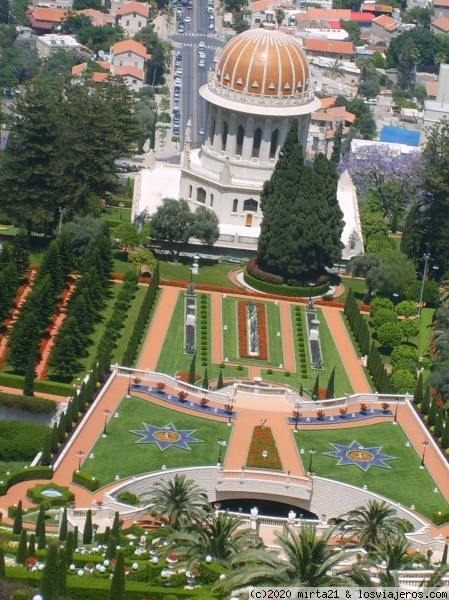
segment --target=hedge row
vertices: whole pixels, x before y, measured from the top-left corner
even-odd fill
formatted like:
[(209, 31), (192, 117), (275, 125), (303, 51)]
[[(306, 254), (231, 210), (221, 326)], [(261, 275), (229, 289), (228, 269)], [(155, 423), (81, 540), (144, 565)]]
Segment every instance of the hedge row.
[[(54, 395), (67, 397), (73, 393), (73, 387), (70, 385), (56, 382), (39, 380), (34, 380), (34, 388), (35, 392), (54, 394)], [(24, 377), (7, 373), (0, 373), (0, 385), (17, 389), (24, 389)]]
[(54, 401), (32, 396), (19, 395), (2, 392), (0, 392), (0, 406), (34, 414), (50, 414), (55, 412), (57, 408), (57, 403)]
[(41, 479), (50, 480), (53, 476), (53, 470), (49, 467), (40, 466), (36, 467), (31, 467), (14, 472), (9, 476), (3, 484), (0, 484), (0, 497), (6, 494), (10, 487), (24, 481), (28, 481)]
[(0, 460), (5, 461), (22, 461), (27, 462), (33, 460), (38, 449), (42, 448), (47, 434), (52, 431), (47, 425), (18, 420), (2, 420), (0, 423)]
[(93, 492), (99, 489), (99, 483), (98, 479), (94, 478), (90, 475), (81, 471), (74, 471), (72, 477), (72, 482), (81, 486)]
[(159, 285), (159, 264), (156, 264), (152, 278), (147, 290), (133, 329), (128, 346), (123, 356), (122, 365), (130, 367), (133, 365), (140, 342), (150, 315), (151, 309), (155, 300)]
[[(284, 284), (280, 285), (270, 284), (252, 277), (248, 272), (247, 267), (244, 268), (244, 279), (247, 284), (260, 291), (271, 294), (290, 297), (307, 297), (310, 293), (310, 287), (300, 287), (288, 286)], [(318, 285), (313, 288), (313, 292), (314, 296), (321, 296), (327, 293), (331, 283), (328, 281), (322, 285)]]
[(432, 517), (432, 521), (436, 526), (440, 526), (444, 524), (449, 522), (449, 508), (441, 511), (436, 511), (434, 512)]

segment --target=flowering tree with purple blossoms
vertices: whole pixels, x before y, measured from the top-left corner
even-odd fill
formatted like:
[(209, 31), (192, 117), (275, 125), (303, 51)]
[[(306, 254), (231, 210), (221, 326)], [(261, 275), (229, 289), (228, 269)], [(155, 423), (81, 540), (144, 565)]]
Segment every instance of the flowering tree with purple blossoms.
[(419, 152), (411, 152), (407, 154), (399, 154), (394, 149), (376, 145), (359, 147), (356, 152), (347, 153), (342, 159), (339, 165), (339, 173), (348, 170), (351, 176), (363, 203), (363, 196), (374, 195), (382, 210), (384, 218), (389, 220), (394, 212), (403, 215), (413, 199), (418, 197), (420, 193), (422, 182), (421, 174), (422, 170), (422, 159)]

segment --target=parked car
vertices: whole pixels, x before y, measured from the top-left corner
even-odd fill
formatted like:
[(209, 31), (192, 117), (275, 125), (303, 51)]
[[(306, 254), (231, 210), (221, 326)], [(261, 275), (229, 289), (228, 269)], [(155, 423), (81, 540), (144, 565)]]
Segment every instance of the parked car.
[(199, 135), (204, 135), (205, 133), (205, 132), (204, 128), (199, 128)]
[(205, 66), (205, 62), (204, 60), (200, 60), (198, 64), (199, 67), (204, 68)]
[(185, 19), (185, 23), (189, 23), (191, 22), (191, 18), (190, 16), (186, 16)]
[(193, 4), (194, 3), (190, 2), (187, 4), (187, 9), (189, 9), (189, 10), (193, 9)]
[(212, 31), (215, 29), (214, 23), (210, 23), (209, 26), (209, 30)]
[(180, 51), (176, 51), (175, 56), (176, 59), (181, 61), (182, 59), (182, 52)]
[(218, 56), (214, 56), (213, 58), (213, 62), (216, 63), (218, 62)]
[(206, 57), (206, 56), (205, 52), (201, 51), (198, 52), (199, 59), (203, 59), (203, 61)]
[(185, 32), (185, 28), (183, 24), (180, 24), (178, 30), (179, 33), (182, 34)]

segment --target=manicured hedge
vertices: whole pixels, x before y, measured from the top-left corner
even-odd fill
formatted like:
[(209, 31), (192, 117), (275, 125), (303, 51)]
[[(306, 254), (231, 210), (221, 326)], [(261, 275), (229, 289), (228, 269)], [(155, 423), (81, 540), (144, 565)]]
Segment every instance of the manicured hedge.
[(31, 396), (18, 395), (0, 392), (0, 406), (34, 414), (50, 414), (55, 412), (57, 408), (57, 404), (55, 401), (47, 400), (42, 398)]
[(439, 526), (449, 522), (449, 508), (448, 508), (441, 511), (435, 511), (433, 514), (432, 518), (432, 522), (437, 526)]
[[(39, 504), (44, 500), (53, 506), (64, 506), (68, 502), (73, 502), (75, 499), (75, 494), (70, 491), (68, 487), (63, 487), (52, 484), (37, 484), (32, 488), (28, 489), (26, 495), (32, 500), (34, 504)], [(58, 490), (62, 495), (58, 497), (51, 497), (44, 494), (42, 492), (49, 488)]]
[(91, 491), (95, 491), (99, 489), (100, 484), (98, 479), (93, 479), (89, 474), (85, 474), (80, 471), (74, 471), (72, 477), (72, 482), (81, 486)]
[(53, 475), (53, 470), (49, 467), (39, 466), (37, 467), (30, 467), (27, 469), (23, 469), (19, 471), (16, 471), (9, 476), (3, 484), (0, 484), (0, 497), (6, 494), (9, 488), (18, 483), (25, 481), (35, 480), (42, 479), (52, 479)]
[(10, 421), (0, 421), (0, 460), (5, 461), (30, 461), (34, 459), (38, 450), (42, 448), (46, 437), (51, 433), (51, 429), (46, 425), (26, 421), (12, 420)]
[[(290, 297), (308, 297), (310, 294), (310, 287), (296, 287), (284, 285), (277, 285), (264, 282), (252, 277), (248, 272), (245, 266), (244, 273), (244, 279), (247, 284), (260, 291), (271, 294)], [(330, 283), (329, 281), (324, 284), (313, 287), (313, 296), (320, 296), (327, 293), (329, 289)]]
[[(66, 397), (69, 395), (73, 395), (73, 387), (67, 384), (49, 381), (35, 380), (34, 383), (34, 389), (36, 392), (47, 393)], [(0, 385), (17, 389), (24, 389), (24, 377), (7, 373), (0, 373)]]

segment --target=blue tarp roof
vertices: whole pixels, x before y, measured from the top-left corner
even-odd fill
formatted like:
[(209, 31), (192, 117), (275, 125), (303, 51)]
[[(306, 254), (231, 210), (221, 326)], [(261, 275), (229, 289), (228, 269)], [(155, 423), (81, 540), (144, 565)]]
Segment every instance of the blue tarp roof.
[(413, 131), (402, 128), (395, 127), (389, 126), (384, 126), (380, 134), (380, 141), (385, 142), (402, 144), (415, 147), (419, 146), (419, 142), (420, 134), (418, 131)]

